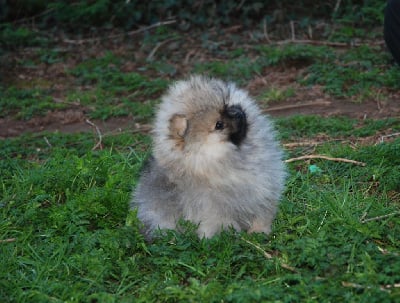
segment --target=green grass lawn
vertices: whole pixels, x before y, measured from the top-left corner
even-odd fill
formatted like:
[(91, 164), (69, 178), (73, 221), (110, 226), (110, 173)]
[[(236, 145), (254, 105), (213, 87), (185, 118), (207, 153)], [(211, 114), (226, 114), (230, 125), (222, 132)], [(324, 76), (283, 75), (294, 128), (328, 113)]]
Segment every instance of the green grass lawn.
[[(34, 133), (0, 140), (0, 302), (262, 302), (400, 302), (400, 117), (377, 120), (299, 115), (274, 119), (284, 148), (286, 161), (306, 155), (329, 157), (288, 162), (289, 177), (271, 235), (238, 233), (227, 231), (211, 239), (198, 239), (195, 226), (182, 221), (181, 233), (169, 231), (149, 243), (144, 240), (136, 214), (128, 209), (131, 194), (151, 145), (150, 136), (130, 130), (102, 137), (102, 149), (97, 148), (98, 136), (87, 133)], [(266, 43), (262, 25), (255, 27), (252, 36), (247, 31), (231, 32), (217, 36), (210, 31), (174, 30), (166, 26), (117, 40), (105, 39), (102, 44), (58, 45), (65, 37), (59, 37), (58, 30), (34, 30), (34, 24), (0, 26), (0, 37), (5, 41), (0, 48), (0, 61), (7, 76), (0, 75), (0, 117), (21, 121), (44, 116), (49, 112), (77, 108), (88, 118), (106, 120), (112, 117), (127, 116), (138, 123), (148, 124), (154, 115), (154, 108), (170, 81), (191, 73), (203, 73), (235, 82), (244, 87), (261, 76), (265, 81), (254, 93), (264, 110), (270, 103), (310, 101), (296, 91), (319, 89), (333, 101), (361, 105), (367, 100), (378, 105), (393, 102), (400, 87), (400, 68), (388, 64), (390, 57), (383, 47), (370, 44), (360, 45), (354, 24), (364, 24), (362, 37), (383, 41), (368, 26), (368, 10), (373, 2), (375, 15), (382, 19), (383, 3), (374, 1), (353, 13), (359, 7), (335, 1), (336, 5), (352, 9), (349, 14), (355, 21), (344, 19), (319, 39), (349, 43), (340, 48), (327, 45)], [(67, 6), (61, 1), (48, 10), (66, 14), (84, 4)], [(304, 27), (296, 23), (297, 34), (324, 22), (311, 23), (304, 19)], [(95, 9), (110, 1), (94, 1), (89, 16), (98, 16)], [(277, 72), (295, 78), (282, 83), (273, 78)], [(103, 38), (100, 31), (89, 35)], [(72, 38), (81, 38), (79, 30)], [(240, 7), (251, 2), (241, 1)], [(347, 163), (343, 159), (362, 163)]]
[[(400, 132), (400, 126), (397, 120), (367, 120), (363, 122), (342, 118), (299, 117), (277, 119), (277, 126), (284, 143), (303, 142), (320, 136), (322, 128), (329, 138), (315, 146), (287, 147), (286, 159), (308, 154), (321, 154), (331, 157), (344, 158), (365, 162), (365, 166), (320, 159), (288, 163), (290, 175), (280, 209), (271, 234), (239, 234), (229, 231), (209, 240), (196, 238), (195, 226), (182, 222), (184, 233), (169, 232), (152, 243), (146, 243), (139, 231), (140, 224), (133, 212), (128, 212), (128, 202), (150, 144), (148, 136), (125, 134), (103, 137), (104, 149), (92, 151), (97, 138), (89, 134), (47, 134), (27, 135), (0, 141), (0, 256), (0, 297), (2, 302), (297, 302), (397, 302), (400, 297), (400, 138), (387, 138), (383, 143), (359, 144), (354, 137), (367, 139), (389, 128), (393, 133)], [(300, 131), (307, 124), (307, 131)]]

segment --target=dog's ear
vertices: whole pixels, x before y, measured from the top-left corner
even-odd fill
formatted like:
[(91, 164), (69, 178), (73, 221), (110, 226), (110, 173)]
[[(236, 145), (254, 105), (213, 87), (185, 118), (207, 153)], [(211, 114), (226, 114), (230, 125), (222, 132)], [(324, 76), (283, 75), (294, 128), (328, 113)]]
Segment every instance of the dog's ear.
[(181, 139), (185, 136), (188, 126), (188, 121), (185, 116), (186, 115), (180, 114), (175, 114), (171, 117), (170, 121), (170, 125), (169, 128), (170, 128), (171, 136), (178, 139), (181, 138)]

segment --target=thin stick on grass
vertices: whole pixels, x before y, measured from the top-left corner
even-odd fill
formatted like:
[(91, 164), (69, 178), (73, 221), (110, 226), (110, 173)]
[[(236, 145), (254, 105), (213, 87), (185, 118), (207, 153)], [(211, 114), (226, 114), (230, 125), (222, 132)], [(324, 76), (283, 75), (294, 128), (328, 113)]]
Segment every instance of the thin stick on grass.
[(268, 34), (268, 31), (267, 22), (265, 18), (263, 21), (263, 32), (265, 40), (269, 43), (271, 43), (271, 41)]
[(136, 133), (147, 133), (151, 132), (153, 128), (151, 124), (143, 124), (135, 123), (135, 129), (131, 132)]
[(290, 21), (291, 35), (291, 40), (294, 41), (296, 40), (295, 36), (295, 32), (294, 21), (292, 20)]
[(45, 141), (49, 148), (52, 148), (52, 146), (47, 137), (44, 137), (44, 141)]
[(71, 44), (75, 44), (79, 45), (81, 44), (93, 42), (97, 42), (104, 39), (112, 39), (121, 37), (127, 35), (125, 36), (130, 36), (138, 34), (151, 29), (165, 25), (176, 23), (176, 20), (168, 20), (170, 21), (158, 22), (156, 23), (146, 27), (141, 28), (137, 30), (131, 31), (126, 33), (111, 35), (104, 37), (94, 38), (84, 39), (74, 40), (68, 39), (64, 39), (63, 42)]
[[(247, 240), (242, 237), (241, 238), (242, 240), (248, 244), (255, 248), (263, 254), (265, 258), (269, 259), (273, 259), (273, 256), (267, 252), (258, 245)], [(279, 265), (283, 268), (296, 273), (298, 272), (295, 268), (285, 263), (279, 262)]]
[[(359, 289), (371, 289), (374, 287), (370, 286), (365, 286), (357, 283), (342, 281), (342, 285), (343, 287)], [(381, 291), (388, 292), (393, 288), (398, 288), (400, 287), (400, 283), (394, 283), (396, 284), (381, 285), (379, 288)]]
[(377, 245), (377, 249), (384, 255), (388, 255), (388, 254), (396, 256), (399, 256), (400, 254), (395, 252), (392, 252), (380, 247), (380, 246)]
[(363, 285), (351, 282), (342, 281), (342, 286), (344, 287), (355, 288), (362, 289), (366, 288), (370, 288), (370, 286), (363, 286)]
[(95, 146), (91, 149), (94, 150), (96, 150), (98, 148), (102, 149), (102, 135), (99, 128), (98, 129), (97, 125), (92, 122), (88, 119), (86, 119), (85, 122), (95, 128), (96, 131), (99, 139)]
[(299, 40), (287, 39), (288, 40), (284, 40), (272, 42), (272, 44), (280, 45), (293, 44), (302, 44), (319, 45), (337, 47), (349, 47), (354, 46), (379, 46), (384, 44), (386, 42), (382, 41), (365, 43), (360, 43), (356, 42), (349, 44), (351, 43), (339, 42), (331, 42), (327, 41), (311, 40), (303, 39)]
[(387, 285), (384, 285), (384, 288), (388, 289), (393, 288), (400, 288), (400, 283), (396, 283), (392, 285), (391, 284)]
[(298, 161), (314, 159), (322, 159), (330, 161), (341, 162), (349, 163), (362, 166), (366, 166), (366, 163), (348, 159), (344, 158), (335, 158), (322, 155), (306, 155), (302, 156), (285, 160), (286, 164), (287, 163)]
[[(366, 286), (356, 283), (344, 281), (342, 281), (342, 286), (347, 288), (362, 289), (371, 289), (374, 287), (370, 286)], [(387, 291), (387, 290), (380, 288), (380, 290)]]
[(325, 221), (326, 217), (328, 213), (326, 210), (325, 213), (323, 217), (321, 222), (320, 223), (319, 228), (318, 226), (317, 232), (319, 232), (323, 225)]
[(375, 217), (364, 219), (365, 218), (361, 218), (360, 222), (363, 223), (374, 221), (378, 221), (384, 219), (394, 216), (399, 215), (400, 213), (400, 211), (398, 211), (388, 214)]
[(149, 61), (153, 61), (153, 58), (158, 49), (162, 46), (168, 43), (178, 39), (179, 38), (170, 38), (158, 43), (157, 44), (153, 49), (148, 56), (146, 60)]
[(390, 135), (385, 135), (381, 136), (380, 141), (382, 144), (384, 141), (384, 139), (393, 137), (400, 136), (400, 132), (396, 132), (398, 133), (388, 134)]
[(14, 238), (10, 238), (6, 239), (2, 239), (1, 238), (0, 243), (11, 243), (16, 241), (18, 239)]
[(325, 142), (311, 141), (304, 141), (302, 142), (298, 142), (286, 143), (282, 145), (286, 148), (304, 147), (307, 146), (313, 146), (322, 144)]
[(266, 112), (277, 111), (283, 110), (300, 108), (304, 107), (315, 106), (327, 106), (331, 105), (331, 102), (329, 101), (317, 101), (315, 102), (307, 102), (295, 104), (286, 105), (273, 107), (267, 108), (262, 111)]
[(338, 0), (335, 5), (334, 10), (333, 9), (334, 14), (336, 14), (340, 6), (341, 2), (341, 0)]

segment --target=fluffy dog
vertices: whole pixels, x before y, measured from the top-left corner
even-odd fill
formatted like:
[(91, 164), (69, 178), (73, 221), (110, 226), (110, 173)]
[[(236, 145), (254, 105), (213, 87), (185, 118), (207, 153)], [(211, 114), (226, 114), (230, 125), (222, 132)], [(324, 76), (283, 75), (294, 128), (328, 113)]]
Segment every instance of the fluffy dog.
[(198, 236), (211, 237), (223, 229), (233, 227), (236, 231), (260, 232), (269, 233), (275, 216), (285, 180), (285, 167), (282, 160), (282, 151), (277, 143), (271, 123), (245, 91), (238, 88), (233, 84), (200, 76), (193, 76), (187, 80), (175, 82), (163, 97), (156, 116), (153, 133), (153, 154), (143, 171), (132, 200), (131, 207), (138, 209), (138, 218), (144, 223), (146, 235), (150, 237), (156, 229), (175, 229), (178, 219), (188, 220), (198, 224)]

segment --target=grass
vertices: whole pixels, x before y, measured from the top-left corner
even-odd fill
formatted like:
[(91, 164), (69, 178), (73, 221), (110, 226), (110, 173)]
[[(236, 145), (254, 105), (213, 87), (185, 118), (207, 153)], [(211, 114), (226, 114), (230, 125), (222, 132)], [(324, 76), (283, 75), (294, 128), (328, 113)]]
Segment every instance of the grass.
[(258, 96), (257, 100), (263, 104), (267, 104), (270, 105), (271, 103), (286, 100), (286, 99), (295, 95), (295, 90), (292, 88), (281, 89), (273, 87), (272, 87), (265, 90)]
[[(134, 114), (139, 121), (149, 119), (153, 114), (153, 110), (159, 96), (166, 88), (168, 82), (161, 78), (150, 79), (143, 75), (136, 72), (121, 73), (121, 64), (122, 58), (117, 57), (111, 52), (106, 52), (104, 56), (88, 60), (78, 64), (67, 72), (74, 77), (74, 89), (66, 92), (65, 102), (56, 102), (51, 95), (55, 92), (51, 89), (52, 83), (50, 79), (42, 81), (35, 79), (29, 82), (29, 87), (18, 87), (25, 84), (19, 83), (0, 90), (0, 117), (11, 116), (17, 119), (28, 120), (35, 116), (45, 115), (48, 111), (66, 109), (72, 104), (77, 104), (85, 108), (90, 118), (101, 119), (105, 120), (110, 117), (123, 116)], [(46, 62), (51, 64), (64, 60), (60, 57), (46, 57)], [(39, 60), (44, 60), (42, 55), (48, 52), (41, 51)], [(77, 91), (76, 86), (84, 88)]]
[(74, 92), (69, 96), (69, 100), (75, 100), (79, 98), (80, 103), (91, 107), (90, 117), (97, 118), (106, 119), (112, 116), (128, 115), (130, 112), (143, 119), (151, 117), (153, 113), (154, 103), (155, 96), (159, 96), (167, 87), (167, 81), (160, 78), (150, 80), (147, 77), (135, 72), (122, 73), (120, 69), (122, 59), (117, 57), (112, 53), (108, 51), (105, 55), (99, 58), (85, 61), (79, 64), (69, 72), (76, 77), (76, 81), (81, 85), (87, 85), (96, 87), (83, 94)]
[(280, 48), (279, 47), (263, 46), (259, 47), (260, 52), (265, 56), (263, 61), (265, 65), (279, 65), (283, 66), (288, 65), (298, 65), (302, 67), (306, 67), (302, 77), (298, 79), (299, 83), (306, 85), (312, 85), (317, 84), (322, 85), (325, 91), (331, 95), (338, 97), (347, 97), (365, 94), (372, 91), (383, 87), (394, 89), (399, 89), (399, 74), (396, 67), (390, 67), (386, 64), (389, 60), (388, 54), (379, 47), (363, 46), (355, 47), (345, 52), (341, 52), (325, 46), (301, 45), (287, 45)]
[(9, 88), (0, 91), (0, 117), (13, 116), (18, 119), (22, 119), (26, 120), (31, 118), (36, 115), (44, 115), (49, 110), (61, 109), (66, 108), (66, 104), (55, 103), (49, 94), (49, 90), (37, 88), (26, 88), (8, 87)]
[[(139, 232), (140, 225), (134, 212), (128, 212), (128, 202), (149, 144), (148, 136), (125, 134), (104, 137), (104, 150), (90, 151), (97, 139), (87, 134), (64, 135), (58, 134), (42, 134), (0, 141), (1, 161), (0, 210), (0, 247), (2, 258), (0, 265), (0, 298), (5, 302), (164, 302), (272, 302), (309, 301), (394, 302), (400, 298), (400, 288), (394, 286), (400, 284), (400, 215), (399, 160), (400, 140), (373, 145), (357, 145), (346, 143), (354, 139), (352, 129), (356, 128), (359, 136), (366, 138), (387, 129), (400, 130), (394, 120), (366, 121), (361, 124), (357, 121), (343, 118), (319, 119), (301, 116), (276, 121), (284, 142), (303, 140), (328, 135), (330, 139), (315, 148), (314, 153), (327, 154), (334, 157), (344, 157), (365, 162), (365, 167), (317, 159), (311, 163), (321, 169), (312, 174), (307, 162), (294, 162), (289, 165), (290, 175), (284, 197), (271, 236), (239, 234), (229, 230), (212, 239), (197, 239), (194, 226), (183, 222), (183, 233), (170, 232), (151, 243), (146, 243)], [(304, 154), (304, 147), (287, 150), (287, 158)], [(309, 127), (302, 138), (298, 138), (302, 125)], [(53, 144), (50, 148), (43, 139), (44, 135)], [(342, 145), (333, 140), (342, 140)]]
[[(316, 143), (286, 147), (286, 159), (313, 153), (365, 162), (366, 166), (319, 159), (289, 163), (287, 185), (271, 235), (238, 233), (227, 231), (211, 239), (198, 239), (193, 224), (182, 222), (181, 233), (170, 231), (149, 243), (144, 241), (135, 212), (129, 210), (129, 199), (151, 145), (148, 135), (127, 132), (102, 137), (102, 150), (92, 150), (98, 139), (94, 134), (35, 133), (0, 140), (0, 302), (380, 302), (398, 302), (400, 298), (400, 136), (387, 137), (381, 142), (382, 135), (400, 133), (399, 119), (355, 120), (343, 117), (298, 116), (276, 119), (279, 138), (284, 143)], [(147, 123), (153, 117), (155, 104), (170, 81), (190, 72), (203, 73), (234, 81), (243, 86), (267, 71), (300, 70), (295, 86), (266, 85), (256, 98), (262, 103), (279, 103), (297, 95), (294, 87), (318, 85), (333, 98), (343, 98), (362, 103), (364, 99), (385, 99), (388, 93), (399, 88), (399, 70), (387, 64), (389, 57), (381, 48), (363, 46), (344, 49), (313, 45), (268, 45), (252, 36), (244, 43), (238, 35), (230, 40), (219, 41), (205, 33), (193, 48), (196, 52), (177, 52), (184, 34), (163, 27), (144, 33), (139, 47), (132, 39), (127, 50), (103, 46), (95, 53), (89, 51), (81, 57), (77, 48), (66, 46), (53, 48), (50, 36), (24, 26), (4, 24), (0, 30), (4, 42), (0, 51), (6, 72), (15, 68), (25, 77), (21, 78), (11, 73), (3, 77), (7, 84), (0, 87), (0, 117), (28, 120), (54, 110), (65, 110), (72, 104), (81, 107), (89, 118), (106, 120), (111, 117), (133, 115), (136, 121)], [(325, 33), (334, 41), (345, 41), (376, 35), (376, 31), (353, 26), (360, 23), (370, 26), (382, 21), (382, 2), (365, 5), (354, 14), (355, 6), (341, 4), (340, 26)], [(98, 5), (84, 6), (78, 17), (102, 18), (106, 0)], [(29, 50), (15, 60), (8, 60), (8, 51), (30, 46)], [(60, 10), (62, 5), (48, 12), (61, 20), (74, 10)], [(41, 75), (35, 70), (42, 70), (45, 65), (50, 74)], [(309, 21), (305, 20), (302, 29), (308, 30)], [(62, 77), (51, 78), (54, 71)], [(173, 37), (175, 43), (164, 43)]]
[(232, 53), (228, 52), (226, 60), (218, 60), (195, 64), (191, 72), (200, 73), (206, 73), (244, 85), (255, 75), (260, 75), (265, 68), (272, 66), (284, 68), (292, 66), (304, 69), (297, 80), (299, 84), (306, 86), (320, 85), (325, 92), (335, 97), (347, 98), (352, 97), (359, 100), (372, 95), (378, 90), (383, 88), (395, 90), (399, 88), (400, 79), (397, 66), (390, 67), (387, 63), (390, 59), (389, 55), (379, 47), (374, 47), (365, 45), (351, 48), (345, 52), (326, 46), (299, 44), (288, 44), (280, 46), (263, 45), (255, 47), (255, 58), (251, 59), (247, 54), (240, 54), (232, 58)]
[(239, 84), (243, 85), (247, 81), (251, 79), (252, 75), (260, 73), (262, 69), (263, 65), (257, 60), (253, 60), (246, 57), (241, 57), (230, 60), (224, 61), (217, 61), (198, 64), (194, 66), (193, 71), (194, 73), (207, 74), (212, 75), (219, 78), (223, 78), (228, 80), (237, 82)]

